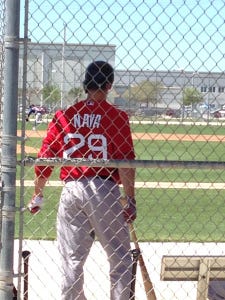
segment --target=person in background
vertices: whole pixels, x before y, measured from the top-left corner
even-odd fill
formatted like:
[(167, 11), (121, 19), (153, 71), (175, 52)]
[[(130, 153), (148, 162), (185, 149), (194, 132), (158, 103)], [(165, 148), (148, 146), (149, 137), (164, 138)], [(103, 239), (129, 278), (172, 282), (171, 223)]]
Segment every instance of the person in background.
[[(62, 261), (63, 276), (61, 294), (61, 300), (82, 300), (86, 299), (84, 292), (84, 280), (83, 267), (92, 246), (95, 234), (107, 255), (110, 267), (110, 300), (129, 300), (132, 275), (132, 262), (130, 248), (130, 239), (128, 227), (128, 223), (134, 221), (136, 217), (136, 207), (134, 183), (135, 179), (135, 168), (106, 167), (103, 163), (103, 167), (79, 166), (62, 166), (60, 176), (65, 183), (61, 195), (57, 217), (57, 238)], [(64, 111), (57, 111), (50, 124), (38, 155), (39, 158), (91, 159), (135, 160), (135, 155), (129, 123), (128, 115), (107, 102), (107, 96), (112, 87), (114, 79), (114, 71), (111, 65), (104, 61), (94, 61), (87, 68), (83, 85), (87, 98), (73, 105)], [(35, 184), (33, 197), (28, 205), (30, 212), (34, 214), (40, 211), (44, 200), (44, 187), (52, 172), (53, 167), (47, 166), (35, 166)], [(127, 203), (125, 207), (120, 204), (121, 194), (119, 187), (121, 182)]]
[(28, 113), (26, 120), (28, 123), (30, 115), (33, 114), (35, 115), (35, 119), (34, 123), (33, 130), (36, 130), (37, 124), (41, 122), (42, 122), (42, 116), (43, 112), (44, 112), (42, 107), (36, 106), (34, 104), (30, 105)]

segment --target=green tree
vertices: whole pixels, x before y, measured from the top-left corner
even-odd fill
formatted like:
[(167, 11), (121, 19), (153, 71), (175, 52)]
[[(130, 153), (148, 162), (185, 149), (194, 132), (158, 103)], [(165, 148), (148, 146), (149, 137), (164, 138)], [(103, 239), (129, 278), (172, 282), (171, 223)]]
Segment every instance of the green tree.
[(43, 96), (43, 100), (46, 105), (50, 105), (55, 104), (61, 99), (61, 92), (58, 86), (54, 85), (45, 85), (42, 91)]
[(160, 97), (158, 97), (162, 88), (162, 87), (161, 83), (153, 81), (145, 80), (134, 86), (130, 86), (123, 95), (125, 99), (126, 99), (133, 102), (147, 103), (147, 107), (149, 104), (153, 104), (155, 106), (159, 101)]
[(78, 87), (73, 87), (75, 88), (71, 88), (68, 93), (69, 98), (75, 100), (73, 99), (78, 100), (82, 94), (83, 91), (82, 88)]
[(191, 87), (188, 87), (184, 89), (183, 94), (183, 105), (186, 106), (197, 106), (195, 105), (203, 101), (203, 97), (201, 93), (195, 88)]

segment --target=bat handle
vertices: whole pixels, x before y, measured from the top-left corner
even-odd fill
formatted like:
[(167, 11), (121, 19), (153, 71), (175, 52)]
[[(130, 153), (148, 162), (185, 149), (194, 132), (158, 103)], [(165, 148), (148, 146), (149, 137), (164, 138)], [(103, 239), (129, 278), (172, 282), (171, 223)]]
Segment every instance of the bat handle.
[(132, 267), (132, 271), (131, 288), (130, 295), (129, 299), (131, 300), (135, 300), (135, 290), (136, 278), (137, 264), (140, 253), (140, 250), (138, 249), (135, 249), (131, 250), (133, 260)]
[(17, 290), (15, 286), (13, 284), (13, 300), (17, 300)]
[(146, 269), (144, 261), (142, 256), (141, 253), (138, 240), (134, 227), (132, 223), (129, 223), (129, 228), (132, 238), (134, 244), (136, 249), (140, 251), (138, 259), (139, 261), (139, 266), (140, 264), (143, 279), (146, 293), (147, 297), (148, 300), (156, 300), (156, 294), (155, 296), (154, 288), (152, 284)]

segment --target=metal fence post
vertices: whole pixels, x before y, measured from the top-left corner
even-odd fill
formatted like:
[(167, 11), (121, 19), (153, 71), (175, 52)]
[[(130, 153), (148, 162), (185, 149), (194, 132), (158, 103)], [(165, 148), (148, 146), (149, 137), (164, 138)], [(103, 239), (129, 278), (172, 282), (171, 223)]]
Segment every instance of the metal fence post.
[(3, 119), (2, 136), (2, 220), (1, 246), (0, 259), (0, 300), (12, 300), (13, 276), (14, 239), (15, 223), (15, 209), (16, 187), (16, 163), (17, 159), (16, 155), (17, 137), (17, 123), (18, 79), (19, 47), (20, 0), (6, 0), (5, 54), (4, 79)]

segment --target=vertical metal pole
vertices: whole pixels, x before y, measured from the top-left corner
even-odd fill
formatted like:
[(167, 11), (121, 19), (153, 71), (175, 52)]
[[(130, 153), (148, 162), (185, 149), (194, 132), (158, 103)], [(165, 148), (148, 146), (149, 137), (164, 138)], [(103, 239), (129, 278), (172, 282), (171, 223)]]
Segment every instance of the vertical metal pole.
[(2, 201), (1, 205), (2, 209), (2, 226), (1, 241), (0, 264), (0, 300), (11, 300), (13, 295), (13, 269), (14, 247), (15, 215), (16, 182), (16, 163), (17, 159), (16, 155), (17, 137), (17, 117), (18, 95), (18, 75), (19, 53), (19, 30), (20, 20), (19, 16), (20, 12), (20, 0), (6, 0), (5, 53), (4, 78), (3, 120), (2, 137), (2, 192)]
[[(29, 4), (29, 0), (25, 0), (24, 7), (24, 38), (19, 40), (23, 41), (23, 60), (22, 83), (22, 104), (23, 108), (22, 113), (22, 123), (21, 128), (22, 132), (21, 141), (21, 160), (23, 160), (25, 156), (25, 133), (26, 125), (25, 116), (26, 116), (25, 112), (25, 108), (27, 104), (27, 91), (26, 87), (27, 83), (27, 45), (29, 40), (28, 37), (28, 18)], [(23, 234), (24, 216), (24, 212), (21, 211), (19, 215), (19, 238), (18, 261), (18, 271), (17, 290), (17, 294), (21, 296), (21, 264), (22, 256), (24, 252), (22, 251), (23, 243)], [(25, 171), (24, 166), (21, 166), (20, 171), (20, 207), (24, 207), (24, 177)]]
[(65, 74), (65, 54), (66, 38), (66, 24), (64, 24), (64, 30), (62, 50), (62, 74), (61, 91), (61, 101), (60, 105), (62, 109), (64, 105), (63, 101), (64, 103), (64, 90)]

